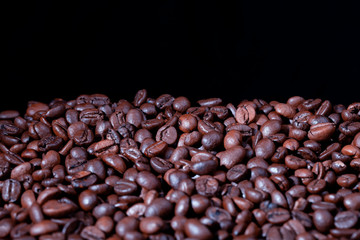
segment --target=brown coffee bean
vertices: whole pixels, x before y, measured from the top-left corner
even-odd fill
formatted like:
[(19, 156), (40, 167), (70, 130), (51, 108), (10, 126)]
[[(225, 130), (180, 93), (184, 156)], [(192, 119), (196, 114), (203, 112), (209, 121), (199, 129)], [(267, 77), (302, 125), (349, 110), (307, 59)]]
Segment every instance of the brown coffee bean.
[(124, 173), (127, 167), (126, 168), (126, 164), (122, 157), (117, 154), (104, 154), (106, 155), (101, 155), (101, 159), (102, 159), (104, 163), (111, 167), (122, 174)]
[(8, 179), (4, 181), (2, 188), (2, 199), (6, 202), (16, 202), (20, 196), (21, 194), (21, 185), (19, 181), (12, 179)]
[(184, 230), (187, 236), (191, 238), (199, 239), (203, 240), (208, 239), (212, 239), (213, 237), (213, 236), (209, 229), (200, 222), (199, 220), (195, 219), (187, 219), (184, 225)]
[(89, 190), (85, 190), (81, 192), (78, 199), (80, 207), (85, 211), (89, 211), (93, 209), (96, 206), (98, 202), (97, 196), (93, 191)]
[(275, 151), (275, 144), (271, 140), (267, 138), (262, 138), (255, 147), (255, 153), (257, 157), (261, 157), (265, 159), (272, 157)]
[(345, 211), (337, 213), (334, 219), (334, 226), (340, 229), (348, 229), (353, 227), (357, 224), (358, 220), (358, 215), (353, 211)]
[(69, 126), (67, 131), (70, 139), (74, 140), (75, 143), (80, 146), (86, 145), (90, 144), (93, 140), (94, 139), (94, 135), (93, 133), (85, 123), (81, 122), (75, 122)]
[(162, 229), (164, 225), (164, 221), (159, 217), (155, 216), (151, 217), (146, 217), (141, 219), (139, 227), (142, 232), (146, 234), (154, 234), (158, 232)]
[(297, 157), (293, 155), (287, 155), (285, 158), (285, 163), (288, 168), (295, 170), (297, 169), (306, 167), (306, 161), (304, 159)]
[(205, 212), (206, 210), (210, 205), (210, 200), (206, 197), (202, 195), (198, 194), (194, 194), (196, 195), (191, 196), (191, 204), (192, 208), (196, 214), (200, 214)]
[(307, 183), (307, 188), (306, 186), (308, 192), (315, 194), (322, 192), (326, 187), (326, 181), (322, 179), (314, 179), (316, 180), (312, 180), (308, 185)]
[(309, 131), (308, 133), (308, 137), (310, 140), (319, 141), (323, 141), (329, 139), (335, 131), (336, 127), (335, 128), (335, 124), (331, 123), (320, 123), (311, 126)]
[(45, 203), (42, 205), (42, 209), (44, 214), (50, 217), (62, 217), (67, 215), (73, 212), (78, 208), (76, 204), (69, 199), (65, 198), (61, 198), (63, 199), (55, 200), (50, 200)]
[(147, 208), (145, 212), (145, 217), (159, 216), (160, 217), (164, 219), (167, 219), (171, 217), (172, 216), (173, 206), (170, 202), (164, 198), (158, 198), (152, 201), (152, 202)]
[(290, 214), (288, 211), (288, 210), (281, 208), (275, 208), (270, 210), (269, 210), (266, 215), (267, 220), (271, 223), (274, 224), (280, 224), (285, 222), (290, 219)]
[(160, 182), (158, 178), (152, 173), (147, 171), (142, 171), (137, 174), (136, 181), (137, 184), (142, 187), (149, 190), (155, 189), (159, 189), (160, 187)]
[(241, 124), (248, 124), (253, 121), (256, 115), (256, 113), (255, 109), (252, 105), (246, 104), (241, 106), (236, 110), (236, 112), (235, 117), (237, 122)]
[(287, 104), (281, 103), (279, 103), (275, 105), (275, 111), (279, 114), (287, 118), (293, 118), (296, 113), (295, 108), (292, 106)]
[(277, 120), (271, 120), (267, 121), (261, 126), (260, 131), (265, 139), (266, 136), (267, 137), (268, 137), (277, 133), (281, 130), (281, 121)]
[(217, 180), (211, 176), (209, 175), (205, 175), (198, 177), (195, 181), (195, 187), (197, 192), (202, 195), (208, 197), (214, 196), (219, 189), (219, 184)]
[(332, 226), (334, 222), (333, 216), (331, 215), (329, 211), (325, 210), (316, 210), (313, 215), (313, 221), (315, 226), (318, 231), (323, 232), (327, 232)]
[(36, 236), (43, 235), (57, 231), (59, 228), (57, 224), (50, 220), (43, 220), (43, 221), (36, 223), (30, 228), (30, 233), (32, 236)]
[(360, 193), (356, 192), (354, 193), (352, 193), (345, 196), (343, 202), (344, 206), (349, 210), (359, 210), (360, 208)]
[(94, 226), (86, 226), (81, 232), (80, 236), (85, 239), (91, 240), (94, 239), (104, 239), (106, 238), (105, 233), (101, 231), (98, 227)]

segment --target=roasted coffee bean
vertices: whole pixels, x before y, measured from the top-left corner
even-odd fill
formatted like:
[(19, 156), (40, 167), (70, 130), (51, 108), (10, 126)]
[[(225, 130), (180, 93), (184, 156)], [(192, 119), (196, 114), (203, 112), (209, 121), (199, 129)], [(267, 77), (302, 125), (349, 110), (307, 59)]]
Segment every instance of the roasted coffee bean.
[(158, 216), (164, 219), (167, 219), (171, 217), (172, 216), (173, 206), (171, 202), (164, 198), (155, 198), (148, 206), (145, 212), (145, 217)]
[(105, 233), (101, 231), (98, 227), (94, 226), (86, 226), (81, 232), (80, 236), (85, 239), (91, 240), (94, 239), (104, 239), (106, 238)]
[(43, 204), (42, 209), (44, 214), (50, 217), (62, 217), (74, 212), (78, 208), (76, 204), (69, 199), (65, 198), (61, 198), (63, 199), (55, 200), (50, 200)]
[(137, 174), (136, 181), (137, 184), (142, 187), (149, 190), (156, 189), (160, 188), (160, 182), (158, 178), (152, 173), (147, 171), (142, 171)]
[(359, 210), (360, 208), (360, 193), (358, 192), (354, 192), (356, 193), (351, 193), (345, 196), (343, 202), (344, 206), (349, 210)]
[(323, 141), (329, 139), (335, 131), (336, 127), (335, 128), (335, 124), (331, 123), (320, 123), (311, 126), (309, 131), (308, 136), (310, 140), (321, 141)]
[(208, 239), (212, 239), (213, 237), (211, 231), (198, 220), (196, 219), (188, 219), (184, 224), (184, 230), (186, 235), (191, 238), (199, 239), (203, 240)]
[(252, 105), (248, 104), (245, 104), (241, 106), (236, 110), (235, 117), (238, 123), (243, 124), (248, 124), (253, 121), (256, 115), (256, 111), (254, 107)]
[(89, 211), (93, 209), (97, 204), (98, 201), (96, 193), (90, 190), (85, 190), (81, 192), (78, 199), (80, 207), (85, 211)]
[(59, 228), (57, 224), (50, 220), (44, 220), (34, 224), (30, 229), (30, 233), (32, 236), (36, 236), (48, 234), (54, 232), (58, 230)]
[(64, 140), (60, 137), (51, 135), (46, 137), (41, 138), (41, 139), (38, 143), (38, 144), (39, 151), (46, 152), (44, 151), (54, 150), (58, 150), (61, 148), (63, 141)]
[(237, 182), (245, 178), (248, 172), (248, 171), (245, 165), (243, 164), (238, 164), (230, 168), (226, 174), (227, 179), (231, 182)]
[(270, 139), (266, 138), (265, 138), (263, 139), (262, 139), (256, 144), (255, 149), (255, 153), (257, 157), (261, 157), (265, 159), (272, 157), (275, 151), (275, 144)]
[(239, 163), (244, 159), (246, 154), (246, 150), (243, 147), (239, 146), (233, 146), (235, 147), (228, 148), (226, 151), (220, 152), (216, 156), (220, 158), (220, 165), (224, 166), (228, 169), (232, 168), (235, 165)]
[(160, 173), (164, 173), (170, 169), (173, 168), (173, 164), (167, 160), (158, 157), (154, 157), (150, 159), (150, 164), (152, 168), (155, 172)]
[(156, 137), (156, 141), (161, 141), (161, 140), (165, 142), (170, 145), (174, 144), (176, 142), (177, 138), (178, 137), (176, 128), (172, 126), (164, 125), (164, 126), (160, 128), (157, 132)]
[(102, 155), (101, 158), (106, 164), (119, 172), (123, 174), (125, 172), (126, 168), (126, 164), (124, 160), (119, 155), (115, 154), (104, 154), (106, 155)]
[(130, 195), (136, 192), (138, 188), (136, 183), (130, 181), (125, 179), (120, 179), (122, 180), (117, 181), (114, 187), (114, 190), (116, 194), (121, 195)]
[(290, 214), (288, 211), (288, 210), (281, 208), (275, 208), (268, 211), (266, 217), (269, 222), (273, 224), (280, 224), (286, 222), (289, 218), (290, 220)]
[(211, 197), (215, 195), (219, 189), (219, 184), (217, 180), (211, 176), (209, 175), (205, 175), (198, 177), (195, 181), (195, 183), (196, 191), (200, 194), (207, 197)]
[(345, 211), (337, 213), (334, 219), (334, 224), (336, 228), (343, 229), (348, 229), (353, 227), (357, 224), (358, 220), (358, 215), (353, 211)]
[(141, 219), (139, 226), (140, 231), (146, 234), (154, 234), (158, 232), (165, 226), (164, 220), (157, 216), (152, 216), (154, 217), (146, 217)]
[(81, 122), (75, 122), (69, 126), (67, 131), (68, 133), (69, 138), (74, 140), (75, 143), (80, 146), (86, 145), (91, 144), (94, 138), (94, 134), (93, 133), (85, 123)]
[(2, 186), (2, 199), (6, 202), (16, 202), (19, 198), (21, 194), (22, 188), (21, 190), (21, 185), (19, 181), (12, 179), (8, 179), (6, 180), (5, 180)]
[(268, 137), (277, 133), (281, 130), (281, 122), (277, 120), (268, 120), (261, 126), (260, 130), (263, 136), (264, 137)]
[(325, 210), (316, 210), (313, 215), (313, 221), (315, 226), (318, 231), (323, 232), (327, 232), (332, 226), (334, 222), (333, 216), (331, 215), (329, 211)]

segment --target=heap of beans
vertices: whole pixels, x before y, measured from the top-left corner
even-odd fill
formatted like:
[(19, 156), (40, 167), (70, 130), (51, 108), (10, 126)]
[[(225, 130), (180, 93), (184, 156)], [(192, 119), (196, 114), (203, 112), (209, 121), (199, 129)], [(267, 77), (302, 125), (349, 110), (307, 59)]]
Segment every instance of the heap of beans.
[(58, 98), (49, 103), (29, 102), (24, 116), (15, 110), (0, 111), (0, 193), (0, 239), (126, 239), (298, 239), (360, 239), (360, 183), (360, 103), (331, 105), (330, 101), (318, 99), (307, 99), (297, 96), (289, 98), (286, 103), (256, 99), (251, 101), (245, 100), (236, 105), (224, 103), (218, 98), (203, 99), (192, 105), (187, 97), (176, 97), (166, 94), (153, 98), (149, 97), (146, 90), (139, 90), (131, 101), (122, 99), (113, 103), (103, 94), (81, 95), (75, 100), (68, 101)]

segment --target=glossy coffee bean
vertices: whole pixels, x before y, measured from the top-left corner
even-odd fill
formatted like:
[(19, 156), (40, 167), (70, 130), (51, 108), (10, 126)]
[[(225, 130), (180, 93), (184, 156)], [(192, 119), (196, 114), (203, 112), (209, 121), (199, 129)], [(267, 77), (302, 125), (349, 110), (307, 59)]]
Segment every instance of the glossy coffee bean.
[(313, 217), (313, 221), (315, 226), (317, 230), (321, 232), (325, 232), (329, 230), (332, 226), (334, 221), (332, 216), (329, 211), (325, 210), (316, 210), (314, 213)]

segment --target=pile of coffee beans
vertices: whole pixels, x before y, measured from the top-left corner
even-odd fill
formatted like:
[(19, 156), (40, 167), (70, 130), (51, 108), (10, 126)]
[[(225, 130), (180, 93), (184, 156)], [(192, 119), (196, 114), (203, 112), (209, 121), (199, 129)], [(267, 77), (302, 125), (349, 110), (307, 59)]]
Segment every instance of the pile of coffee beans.
[(261, 99), (245, 100), (235, 104), (225, 103), (219, 98), (202, 99), (193, 104), (187, 97), (164, 94), (153, 98), (149, 96), (146, 90), (139, 90), (133, 99), (113, 102), (104, 94), (81, 95), (74, 100), (55, 99), (49, 103), (30, 101), (24, 114), (14, 110), (0, 111), (0, 239), (72, 239), (126, 239), (298, 239), (360, 239), (360, 173), (360, 103), (354, 103), (347, 106), (320, 99), (307, 99), (297, 96), (289, 98), (286, 102), (266, 101)]

